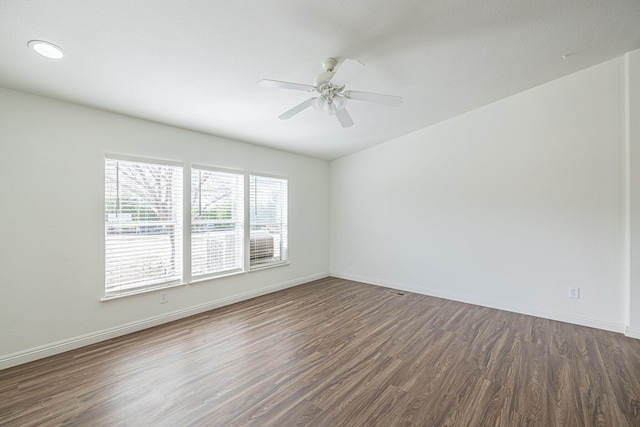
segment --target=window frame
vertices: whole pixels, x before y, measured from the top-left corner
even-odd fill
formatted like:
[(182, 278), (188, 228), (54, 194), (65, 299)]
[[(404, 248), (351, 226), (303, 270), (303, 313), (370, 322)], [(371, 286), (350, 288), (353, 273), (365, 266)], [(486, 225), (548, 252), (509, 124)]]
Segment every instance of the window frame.
[[(246, 208), (247, 224), (245, 236), (245, 244), (247, 249), (245, 257), (246, 267), (246, 271), (251, 272), (290, 264), (289, 263), (288, 224), (289, 210), (289, 176), (251, 171), (247, 172), (246, 187)], [(286, 192), (284, 199), (284, 221), (280, 226), (284, 225), (284, 230), (280, 231), (281, 244), (283, 240), (286, 248), (285, 259), (282, 259), (282, 246), (280, 249), (280, 259), (267, 262), (266, 261), (251, 263), (251, 229), (252, 225), (251, 216), (251, 181), (252, 177), (279, 180), (284, 181)]]
[[(244, 240), (244, 236), (246, 232), (246, 214), (245, 201), (246, 197), (245, 188), (246, 175), (244, 171), (226, 168), (216, 167), (198, 164), (192, 164), (188, 169), (188, 175), (190, 180), (189, 197), (189, 213), (188, 232), (189, 236), (188, 253), (184, 258), (188, 258), (190, 269), (190, 283), (203, 281), (214, 278), (232, 275), (245, 272), (245, 253), (246, 249)], [(194, 261), (193, 248), (193, 228), (194, 222), (191, 214), (192, 206), (193, 185), (192, 180), (193, 172), (198, 170), (211, 172), (237, 175), (241, 179), (240, 188), (240, 198), (239, 207), (241, 211), (240, 216), (236, 217), (240, 223), (242, 237), (240, 238), (241, 244), (240, 250), (241, 254), (239, 267), (216, 272), (194, 275), (193, 270)]]
[[(161, 159), (131, 156), (105, 153), (103, 165), (104, 179), (103, 184), (104, 210), (105, 218), (104, 225), (104, 272), (103, 288), (104, 296), (101, 300), (108, 300), (121, 297), (154, 291), (186, 284), (184, 280), (185, 275), (184, 256), (185, 243), (184, 238), (184, 175), (185, 165), (181, 162)], [(172, 195), (177, 188), (180, 197), (172, 199), (171, 208), (174, 218), (169, 222), (173, 223), (174, 245), (174, 261), (176, 270), (171, 279), (165, 280), (154, 278), (138, 282), (138, 286), (131, 282), (107, 287), (108, 251), (108, 228), (110, 227), (106, 212), (108, 191), (107, 187), (108, 161), (136, 163), (140, 163), (152, 166), (165, 166), (176, 168), (176, 175), (172, 178), (178, 181), (173, 189)], [(139, 235), (137, 230), (135, 236)], [(143, 224), (144, 227), (150, 224)]]
[[(99, 300), (106, 301), (191, 284), (195, 284), (227, 276), (248, 273), (289, 264), (289, 241), (288, 237), (289, 229), (289, 176), (198, 164), (191, 164), (184, 162), (154, 158), (104, 153), (103, 210), (105, 227), (103, 230), (104, 266), (103, 295)], [(107, 161), (117, 161), (143, 163), (155, 166), (167, 166), (179, 168), (175, 178), (179, 180), (181, 184), (179, 188), (182, 196), (175, 203), (173, 211), (177, 212), (180, 221), (174, 229), (180, 238), (175, 240), (180, 242), (178, 249), (181, 256), (176, 258), (180, 261), (180, 271), (177, 278), (170, 280), (150, 283), (112, 291), (107, 291), (107, 229), (108, 225), (107, 210)], [(192, 220), (191, 216), (192, 190), (192, 174), (194, 170), (198, 170), (236, 174), (242, 176), (242, 200), (243, 218), (242, 230), (243, 237), (241, 250), (243, 254), (241, 267), (208, 274), (193, 275), (192, 268)], [(251, 177), (281, 180), (285, 182), (284, 213), (284, 221), (280, 221), (280, 235), (284, 242), (284, 260), (282, 248), (280, 254), (280, 259), (268, 262), (251, 263), (251, 231), (252, 223), (250, 210), (251, 206)]]

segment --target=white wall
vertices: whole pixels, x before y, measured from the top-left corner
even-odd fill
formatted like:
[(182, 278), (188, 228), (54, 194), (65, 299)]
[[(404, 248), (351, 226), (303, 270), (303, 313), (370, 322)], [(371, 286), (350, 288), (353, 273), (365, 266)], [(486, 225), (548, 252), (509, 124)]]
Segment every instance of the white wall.
[[(522, 93), (452, 119), (330, 163), (331, 235), (331, 273), (337, 276), (618, 331), (623, 331), (626, 306), (626, 286), (623, 271), (625, 226), (624, 59), (620, 58)], [(568, 299), (569, 285), (581, 287), (581, 300)]]
[[(640, 338), (640, 187), (640, 121), (640, 50), (614, 60), (331, 163), (276, 151), (0, 88), (0, 369), (260, 294), (328, 275), (329, 257), (333, 275), (619, 331), (627, 324), (627, 333)], [(285, 175), (290, 177), (290, 265), (171, 289), (168, 304), (160, 304), (156, 292), (100, 303), (103, 292), (103, 169), (105, 152), (179, 161)], [(569, 284), (582, 288), (579, 302), (567, 298)], [(629, 237), (630, 280), (626, 273), (625, 238)]]
[[(0, 194), (2, 198), (0, 213), (0, 368), (5, 367), (152, 325), (241, 299), (326, 276), (328, 272), (328, 162), (321, 161), (131, 118), (0, 88)], [(160, 305), (157, 292), (100, 303), (104, 290), (104, 153), (113, 153), (180, 161), (289, 176), (289, 265), (171, 289), (168, 303)]]
[(640, 339), (640, 49), (626, 54), (627, 97), (626, 102), (627, 141), (629, 149), (630, 185), (630, 282), (629, 307), (629, 322), (626, 333), (631, 336)]

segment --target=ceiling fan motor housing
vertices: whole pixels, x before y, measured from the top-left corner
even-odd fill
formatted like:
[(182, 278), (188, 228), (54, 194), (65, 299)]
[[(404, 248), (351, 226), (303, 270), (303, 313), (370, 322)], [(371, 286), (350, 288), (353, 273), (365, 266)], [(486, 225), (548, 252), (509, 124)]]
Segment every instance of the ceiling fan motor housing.
[(324, 71), (326, 72), (319, 73), (314, 79), (314, 85), (320, 92), (320, 89), (324, 86), (328, 85), (330, 81), (333, 77), (335, 73), (336, 72), (330, 71)]
[(322, 62), (323, 69), (326, 71), (320, 73), (315, 77), (314, 82), (317, 92), (326, 98), (331, 99), (335, 93), (341, 89), (330, 83), (331, 80), (335, 74), (334, 69), (338, 62), (333, 58), (329, 58)]

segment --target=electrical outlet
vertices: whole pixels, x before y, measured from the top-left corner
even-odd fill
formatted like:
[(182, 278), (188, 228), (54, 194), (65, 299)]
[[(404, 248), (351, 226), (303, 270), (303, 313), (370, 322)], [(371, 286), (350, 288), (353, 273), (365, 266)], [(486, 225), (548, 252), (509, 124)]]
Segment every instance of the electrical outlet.
[(168, 296), (167, 292), (164, 292), (160, 293), (160, 302), (161, 304), (169, 302), (168, 301)]
[(578, 287), (570, 287), (569, 290), (569, 298), (574, 299), (580, 299), (580, 288)]

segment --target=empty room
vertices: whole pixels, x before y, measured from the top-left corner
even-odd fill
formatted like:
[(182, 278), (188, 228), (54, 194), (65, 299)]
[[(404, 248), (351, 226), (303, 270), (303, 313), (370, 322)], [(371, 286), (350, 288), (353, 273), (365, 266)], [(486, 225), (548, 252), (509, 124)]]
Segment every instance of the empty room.
[(636, 0), (446, 1), (196, 1), (2, 0), (0, 14), (0, 426), (640, 426), (640, 2)]

